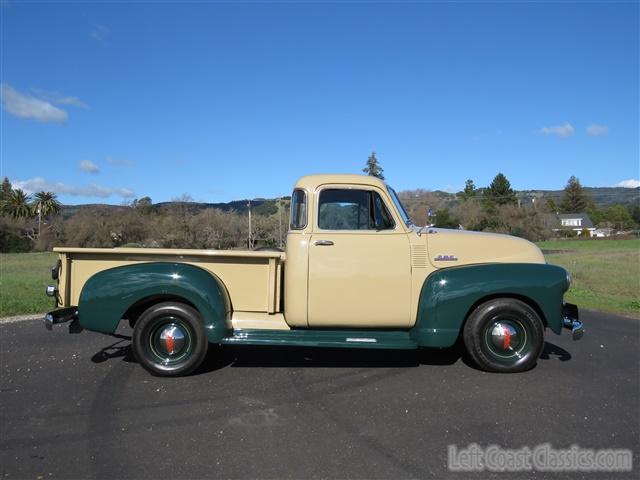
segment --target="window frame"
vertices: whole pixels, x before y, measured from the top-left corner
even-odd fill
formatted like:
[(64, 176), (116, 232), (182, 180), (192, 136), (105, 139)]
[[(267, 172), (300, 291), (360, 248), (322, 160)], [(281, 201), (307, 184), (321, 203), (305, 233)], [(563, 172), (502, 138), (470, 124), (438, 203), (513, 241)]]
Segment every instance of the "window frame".
[[(289, 229), (297, 231), (303, 230), (308, 227), (309, 221), (309, 197), (308, 193), (305, 189), (301, 188), (294, 188), (291, 198), (290, 210)], [(304, 225), (293, 227), (293, 217), (294, 213), (293, 204), (293, 199), (296, 192), (302, 192), (304, 199), (305, 210), (304, 219)]]
[[(345, 233), (380, 234), (397, 233), (399, 228), (399, 222), (396, 216), (397, 214), (394, 209), (390, 208), (388, 201), (385, 197), (384, 192), (377, 188), (365, 185), (351, 185), (331, 184), (322, 186), (316, 189), (314, 203), (315, 203), (314, 222), (314, 230), (320, 232)], [(327, 229), (321, 228), (319, 223), (320, 219), (320, 197), (325, 190), (357, 190), (377, 194), (380, 198), (382, 204), (387, 211), (392, 222), (392, 227), (379, 230), (374, 228), (372, 229)]]

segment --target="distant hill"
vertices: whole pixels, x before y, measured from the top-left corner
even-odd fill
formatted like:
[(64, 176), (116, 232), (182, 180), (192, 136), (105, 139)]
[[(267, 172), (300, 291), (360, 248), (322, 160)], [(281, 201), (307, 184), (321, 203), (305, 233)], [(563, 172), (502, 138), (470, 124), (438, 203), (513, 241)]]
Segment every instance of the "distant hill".
[[(585, 187), (585, 191), (590, 195), (595, 205), (601, 208), (605, 208), (615, 204), (630, 205), (640, 205), (640, 187), (634, 188), (612, 187)], [(169, 201), (153, 204), (152, 208), (159, 210), (181, 207), (191, 212), (196, 212), (211, 208), (219, 209), (226, 212), (231, 211), (246, 212), (248, 200), (235, 200), (237, 201), (213, 203)], [(445, 205), (452, 205), (458, 201), (458, 194), (438, 190), (432, 191), (420, 189), (398, 192), (402, 199), (418, 199), (427, 195), (435, 196), (442, 200)], [(530, 203), (534, 198), (542, 205), (548, 197), (558, 201), (562, 196), (563, 190), (524, 190), (517, 192), (517, 197), (524, 203)], [(83, 209), (98, 208), (114, 211), (129, 208), (123, 205), (91, 204), (83, 205), (64, 205), (62, 213), (63, 217), (70, 217)], [(261, 198), (251, 200), (252, 211), (257, 214), (271, 214), (277, 212), (277, 199), (267, 199)], [(291, 197), (282, 197), (285, 202), (289, 201)]]
[[(194, 202), (172, 201), (153, 204), (152, 208), (159, 211), (177, 208), (183, 208), (190, 212), (198, 212), (209, 208), (218, 209), (226, 212), (230, 211), (245, 212), (248, 208), (248, 200), (235, 200), (237, 201), (214, 203)], [(125, 210), (130, 207), (123, 205), (94, 204), (85, 204), (81, 205), (64, 205), (62, 211), (62, 216), (68, 218), (85, 209), (103, 209), (109, 211)], [(251, 200), (252, 211), (258, 214), (268, 214), (277, 212), (277, 199), (264, 199), (260, 198)], [(289, 201), (291, 197), (281, 197), (284, 203)]]
[[(615, 204), (630, 205), (640, 205), (640, 187), (634, 188), (612, 187), (585, 187), (584, 190), (591, 198), (596, 206), (601, 208), (605, 208)], [(548, 198), (552, 198), (556, 201), (562, 197), (563, 190), (526, 190), (517, 192), (518, 197), (525, 201), (530, 201), (534, 198), (544, 201)]]

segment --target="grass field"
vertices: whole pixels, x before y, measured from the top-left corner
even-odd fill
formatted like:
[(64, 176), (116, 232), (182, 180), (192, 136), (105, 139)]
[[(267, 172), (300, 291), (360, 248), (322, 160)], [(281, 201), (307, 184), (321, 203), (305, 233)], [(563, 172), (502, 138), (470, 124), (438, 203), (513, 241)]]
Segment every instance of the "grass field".
[[(537, 245), (544, 250), (547, 262), (563, 266), (571, 273), (573, 280), (572, 286), (566, 297), (568, 301), (575, 303), (584, 308), (620, 313), (640, 317), (640, 240), (571, 240), (542, 242)], [(44, 295), (45, 286), (53, 282), (50, 277), (50, 269), (55, 263), (56, 255), (52, 253), (29, 253), (27, 254), (0, 254), (0, 317), (31, 313), (42, 313), (52, 308), (53, 301)]]
[(598, 240), (574, 240), (539, 242), (538, 246), (544, 251), (548, 263), (560, 265), (570, 271), (573, 281), (566, 298), (568, 302), (575, 303), (580, 307), (604, 311), (622, 313), (640, 318), (640, 239), (624, 240), (596, 239)]
[(53, 283), (50, 270), (54, 265), (58, 255), (51, 253), (26, 253), (6, 254), (2, 253), (0, 257), (0, 317), (32, 313), (39, 313), (51, 310), (54, 305), (53, 299), (45, 296), (45, 289), (47, 285)]

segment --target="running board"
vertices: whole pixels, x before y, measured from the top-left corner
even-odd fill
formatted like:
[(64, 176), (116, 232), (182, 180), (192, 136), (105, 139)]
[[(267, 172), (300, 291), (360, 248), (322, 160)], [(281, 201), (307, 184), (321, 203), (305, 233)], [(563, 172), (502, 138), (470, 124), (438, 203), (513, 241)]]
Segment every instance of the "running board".
[(418, 349), (417, 343), (411, 339), (408, 331), (335, 330), (296, 329), (286, 330), (236, 329), (230, 337), (223, 338), (220, 343), (234, 345), (265, 345), (340, 348), (369, 348), (392, 349)]

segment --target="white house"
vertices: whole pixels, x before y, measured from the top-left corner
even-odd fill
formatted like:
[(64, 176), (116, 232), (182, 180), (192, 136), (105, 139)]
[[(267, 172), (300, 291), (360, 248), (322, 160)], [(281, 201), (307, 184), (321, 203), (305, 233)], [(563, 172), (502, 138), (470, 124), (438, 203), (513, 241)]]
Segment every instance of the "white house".
[(556, 227), (551, 230), (558, 232), (558, 231), (574, 230), (578, 235), (581, 235), (583, 230), (588, 230), (591, 237), (594, 236), (596, 229), (588, 215), (585, 213), (574, 213), (570, 214), (557, 214), (557, 218), (558, 222)]

